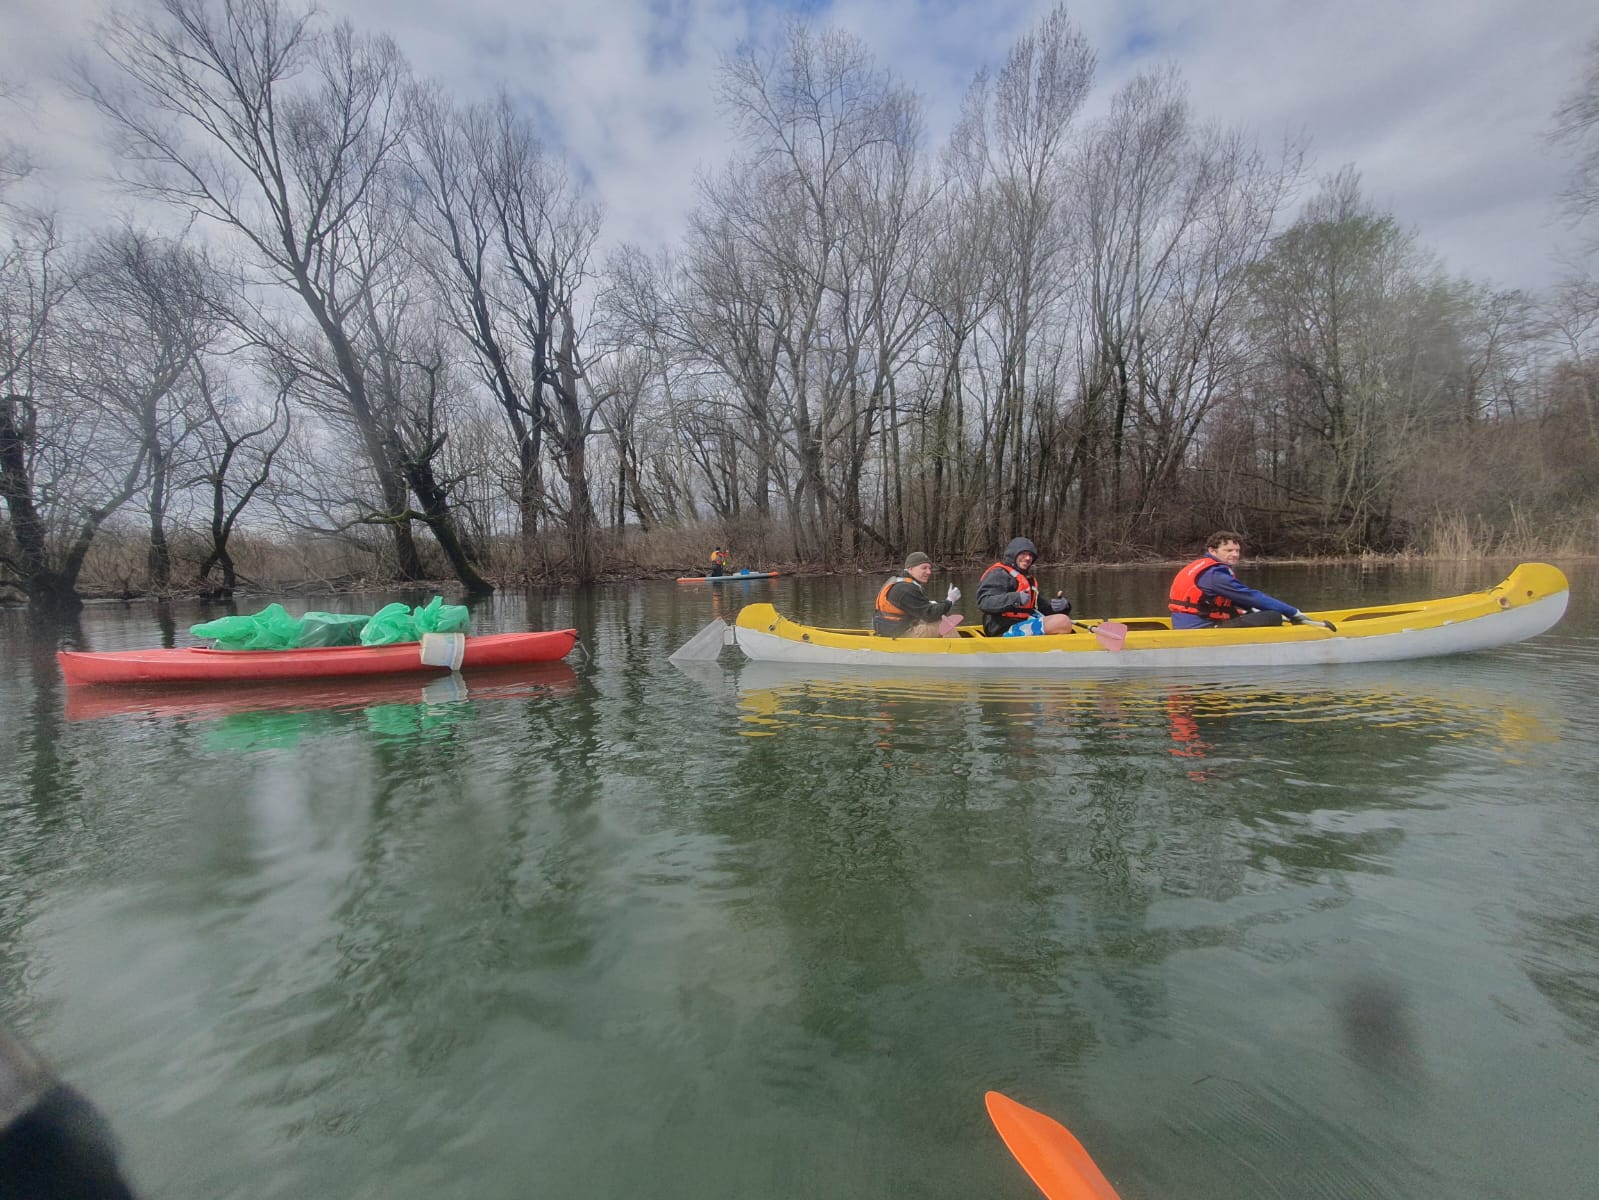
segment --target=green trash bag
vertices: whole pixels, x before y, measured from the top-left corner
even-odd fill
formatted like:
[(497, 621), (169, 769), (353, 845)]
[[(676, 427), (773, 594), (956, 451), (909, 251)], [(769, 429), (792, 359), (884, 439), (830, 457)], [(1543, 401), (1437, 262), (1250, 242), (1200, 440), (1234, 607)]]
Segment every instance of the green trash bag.
[(469, 625), (469, 611), (465, 606), (444, 604), (441, 596), (435, 596), (426, 606), (415, 609), (413, 613), (421, 633), (466, 633)]
[(355, 646), (361, 644), (361, 634), (370, 617), (364, 614), (339, 614), (323, 612), (307, 612), (302, 620), (302, 629), (296, 645), (303, 648), (318, 647)]
[(190, 633), (197, 638), (214, 640), (216, 649), (231, 650), (278, 650), (295, 648), (302, 631), (302, 621), (292, 617), (279, 604), (273, 603), (256, 614), (228, 616), (190, 626)]
[(469, 622), (469, 611), (463, 606), (445, 605), (440, 597), (436, 597), (426, 605), (412, 609), (401, 603), (387, 605), (371, 617), (360, 635), (361, 645), (374, 646), (419, 641), (424, 633), (466, 633)]
[(360, 635), (360, 643), (365, 646), (387, 645), (419, 640), (420, 636), (409, 606), (396, 602), (385, 606), (370, 617)]

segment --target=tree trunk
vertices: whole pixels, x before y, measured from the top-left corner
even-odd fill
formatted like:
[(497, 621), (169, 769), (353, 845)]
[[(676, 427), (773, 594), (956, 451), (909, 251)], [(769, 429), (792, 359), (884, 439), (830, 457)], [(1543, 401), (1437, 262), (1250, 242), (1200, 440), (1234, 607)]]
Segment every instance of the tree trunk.
[(0, 500), (4, 500), (16, 552), (13, 568), (26, 592), (33, 596), (33, 581), (47, 575), (47, 535), (35, 502), (27, 462), (27, 427), (32, 421), (26, 416), (30, 404), (25, 397), (8, 393), (0, 405)]
[(472, 561), (472, 556), (457, 530), (444, 489), (440, 487), (428, 462), (408, 464), (407, 470), (411, 488), (420, 500), (425, 520), (459, 580), (471, 595), (485, 596), (494, 593), (494, 586), (479, 573)]
[(171, 552), (164, 525), (168, 462), (166, 454), (160, 449), (154, 437), (150, 435), (148, 443), (150, 447), (151, 475), (148, 492), (149, 500), (150, 541), (147, 556), (147, 571), (151, 588), (162, 592), (169, 586), (171, 578)]

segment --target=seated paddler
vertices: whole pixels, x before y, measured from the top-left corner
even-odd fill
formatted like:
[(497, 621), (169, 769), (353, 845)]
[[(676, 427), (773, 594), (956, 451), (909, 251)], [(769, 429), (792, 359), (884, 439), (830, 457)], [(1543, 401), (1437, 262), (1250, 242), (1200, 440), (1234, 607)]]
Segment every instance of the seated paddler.
[(944, 600), (934, 600), (928, 597), (925, 590), (933, 572), (933, 565), (927, 553), (916, 551), (907, 556), (901, 574), (896, 575), (883, 585), (876, 597), (872, 622), (873, 632), (880, 636), (899, 638), (940, 637), (944, 632), (943, 626), (958, 624), (958, 617), (952, 622), (944, 620), (960, 597), (960, 589), (952, 583)]
[(1232, 571), (1241, 558), (1241, 534), (1223, 529), (1207, 538), (1205, 553), (1182, 568), (1174, 578), (1170, 589), (1169, 604), (1173, 629), (1264, 627), (1280, 626), (1285, 619), (1298, 624), (1303, 620), (1300, 611), (1293, 606), (1242, 583)]
[(1019, 536), (1007, 544), (999, 560), (985, 571), (978, 584), (977, 604), (983, 615), (985, 635), (992, 637), (1074, 633), (1075, 629), (1070, 616), (1071, 603), (1060, 590), (1051, 598), (1042, 598), (1033, 568), (1038, 558), (1037, 546), (1029, 539)]

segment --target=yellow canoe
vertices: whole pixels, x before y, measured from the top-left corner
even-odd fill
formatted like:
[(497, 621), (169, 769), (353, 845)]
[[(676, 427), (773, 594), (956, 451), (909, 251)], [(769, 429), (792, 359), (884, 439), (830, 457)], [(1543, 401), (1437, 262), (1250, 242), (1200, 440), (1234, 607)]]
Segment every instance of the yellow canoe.
[(874, 636), (868, 631), (807, 626), (780, 615), (769, 603), (742, 607), (733, 628), (715, 620), (673, 655), (674, 661), (713, 658), (729, 640), (751, 660), (837, 666), (906, 667), (958, 670), (1037, 671), (1107, 675), (1216, 667), (1273, 667), (1385, 661), (1473, 652), (1516, 643), (1549, 630), (1562, 618), (1569, 598), (1565, 574), (1548, 564), (1526, 563), (1495, 587), (1456, 596), (1410, 603), (1308, 612), (1304, 616), (1333, 626), (1310, 624), (1258, 629), (1173, 630), (1167, 617), (1119, 617), (1126, 638), (1095, 638), (1091, 619), (1072, 635), (987, 639), (978, 627), (962, 627), (958, 637), (934, 639), (891, 639)]

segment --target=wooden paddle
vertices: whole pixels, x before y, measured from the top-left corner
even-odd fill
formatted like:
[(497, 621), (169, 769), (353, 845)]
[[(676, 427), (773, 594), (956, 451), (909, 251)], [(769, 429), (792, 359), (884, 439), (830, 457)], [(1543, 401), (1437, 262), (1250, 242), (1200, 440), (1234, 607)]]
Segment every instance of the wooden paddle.
[(1028, 1175), (1049, 1200), (1119, 1200), (1119, 1196), (1081, 1144), (1066, 1128), (1047, 1116), (994, 1091), (984, 1094), (987, 1110), (1002, 1139)]

